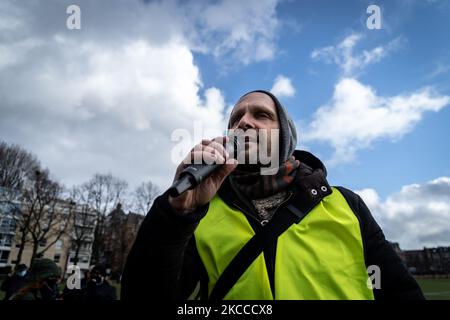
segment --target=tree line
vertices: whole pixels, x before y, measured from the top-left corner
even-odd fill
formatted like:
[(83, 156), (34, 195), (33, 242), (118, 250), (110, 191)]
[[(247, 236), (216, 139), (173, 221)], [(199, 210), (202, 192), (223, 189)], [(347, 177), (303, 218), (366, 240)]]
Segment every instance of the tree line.
[[(41, 256), (63, 236), (69, 232), (69, 226), (79, 226), (70, 229), (71, 243), (72, 249), (75, 253), (74, 264), (77, 264), (82, 245), (90, 241), (93, 233), (91, 264), (99, 262), (104, 251), (107, 216), (119, 203), (129, 211), (144, 215), (148, 212), (155, 198), (159, 195), (160, 191), (156, 185), (150, 181), (142, 182), (138, 187), (131, 189), (127, 181), (108, 173), (96, 173), (87, 181), (78, 185), (67, 187), (53, 178), (48, 168), (44, 168), (36, 156), (18, 145), (0, 141), (0, 186), (2, 190), (1, 202), (10, 204), (19, 201), (21, 206), (20, 211), (16, 208), (10, 211), (15, 221), (15, 243), (18, 248), (17, 265), (21, 262), (24, 249), (27, 244), (31, 244), (32, 250), (32, 261), (37, 257)], [(89, 226), (95, 230), (86, 228), (81, 226)]]

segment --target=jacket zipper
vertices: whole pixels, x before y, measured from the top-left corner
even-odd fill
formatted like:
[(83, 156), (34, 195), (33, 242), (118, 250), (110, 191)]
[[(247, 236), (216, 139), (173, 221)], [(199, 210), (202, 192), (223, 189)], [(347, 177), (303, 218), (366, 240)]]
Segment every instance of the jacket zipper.
[[(259, 225), (263, 226), (267, 224), (268, 222), (267, 220), (263, 220), (261, 221), (256, 218), (255, 215), (250, 213), (242, 208), (235, 202), (233, 202), (233, 205), (244, 213), (251, 217), (254, 221), (258, 222)], [(286, 199), (281, 202), (276, 208), (272, 216), (273, 217), (281, 206), (287, 202), (289, 201), (293, 194), (292, 190), (291, 192), (290, 190), (289, 193)]]
[(257, 224), (261, 224), (261, 223), (254, 215), (250, 213), (246, 210), (242, 208), (235, 203), (233, 201), (233, 204), (236, 208), (240, 210), (245, 214), (255, 221), (259, 223)]
[(272, 217), (274, 216), (280, 207), (284, 204), (289, 201), (293, 194), (292, 190), (291, 192), (290, 190), (289, 193), (286, 199), (279, 204), (276, 208)]

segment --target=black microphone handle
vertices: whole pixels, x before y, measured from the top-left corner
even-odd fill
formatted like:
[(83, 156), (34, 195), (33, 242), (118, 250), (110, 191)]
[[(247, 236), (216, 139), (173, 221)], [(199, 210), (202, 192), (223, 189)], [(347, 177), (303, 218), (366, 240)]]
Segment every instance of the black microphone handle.
[[(173, 197), (177, 197), (186, 191), (194, 188), (198, 185), (205, 179), (209, 177), (212, 173), (214, 171), (224, 164), (203, 164), (192, 164), (187, 167), (181, 172), (179, 177), (172, 185), (168, 190), (169, 195)], [(231, 143), (227, 143), (225, 147), (230, 155), (236, 159), (239, 145), (240, 145), (236, 135), (229, 139)]]
[(194, 188), (201, 183), (203, 179), (207, 178), (219, 167), (224, 164), (191, 164), (181, 172), (179, 177), (168, 190), (169, 195), (173, 197), (177, 197), (186, 191)]

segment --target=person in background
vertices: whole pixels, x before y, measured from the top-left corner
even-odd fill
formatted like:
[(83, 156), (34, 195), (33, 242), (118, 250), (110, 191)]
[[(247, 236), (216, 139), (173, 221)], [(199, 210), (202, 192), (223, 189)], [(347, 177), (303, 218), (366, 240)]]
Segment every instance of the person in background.
[(86, 270), (83, 275), (83, 276), (80, 280), (80, 287), (78, 290), (75, 286), (75, 288), (69, 288), (66, 281), (66, 285), (63, 291), (62, 298), (66, 301), (83, 301), (87, 300), (87, 285), (90, 278), (89, 274), (89, 270)]
[(4, 300), (7, 300), (24, 285), (27, 275), (28, 271), (28, 267), (24, 264), (18, 264), (15, 268), (14, 274), (11, 275), (7, 277), (4, 281), (1, 286), (1, 290), (6, 292), (5, 293)]
[(61, 276), (61, 270), (52, 260), (43, 258), (45, 259), (37, 259), (32, 263), (29, 274), (23, 286), (8, 299), (11, 300), (44, 300), (42, 301), (58, 300), (59, 296), (58, 284)]
[(88, 300), (101, 301), (116, 300), (117, 296), (115, 288), (107, 281), (106, 276), (107, 276), (106, 272), (106, 268), (102, 265), (98, 265), (93, 268), (90, 273), (90, 278), (87, 283), (86, 292), (86, 299)]

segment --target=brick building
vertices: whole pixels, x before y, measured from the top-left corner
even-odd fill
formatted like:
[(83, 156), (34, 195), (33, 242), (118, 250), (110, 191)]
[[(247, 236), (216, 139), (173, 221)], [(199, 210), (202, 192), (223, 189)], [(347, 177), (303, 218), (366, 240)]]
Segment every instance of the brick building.
[(120, 202), (115, 209), (107, 216), (104, 241), (104, 252), (101, 261), (110, 267), (113, 276), (119, 277), (122, 272), (129, 252), (137, 235), (140, 225), (144, 219), (143, 215), (130, 212), (127, 215), (123, 210)]
[(391, 243), (395, 250), (411, 273), (418, 275), (430, 275), (434, 274), (441, 275), (446, 275), (450, 274), (450, 247), (423, 248), (422, 250), (401, 250), (398, 243)]

